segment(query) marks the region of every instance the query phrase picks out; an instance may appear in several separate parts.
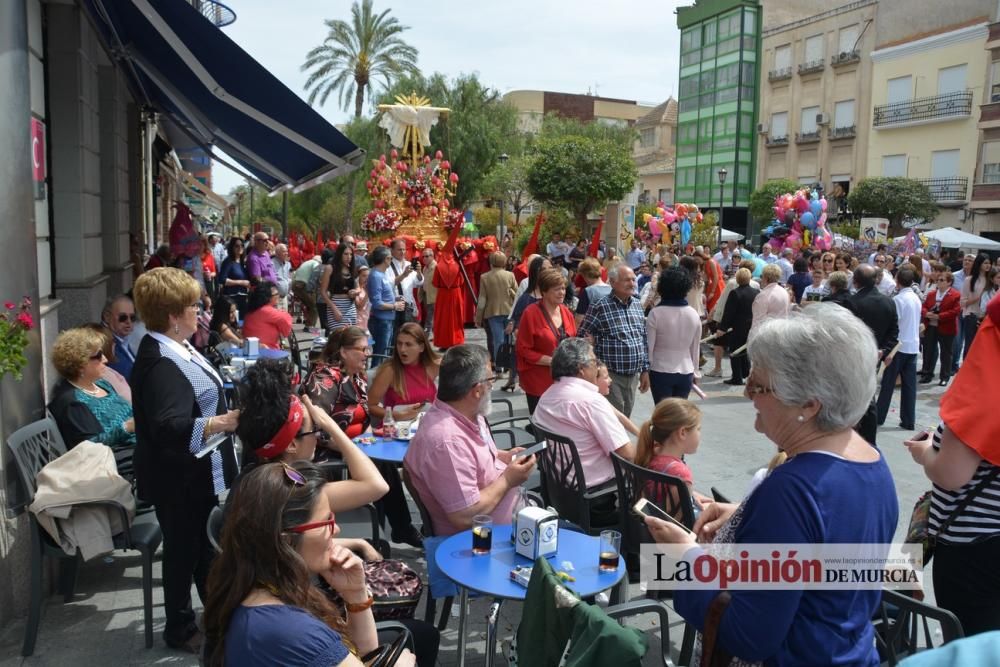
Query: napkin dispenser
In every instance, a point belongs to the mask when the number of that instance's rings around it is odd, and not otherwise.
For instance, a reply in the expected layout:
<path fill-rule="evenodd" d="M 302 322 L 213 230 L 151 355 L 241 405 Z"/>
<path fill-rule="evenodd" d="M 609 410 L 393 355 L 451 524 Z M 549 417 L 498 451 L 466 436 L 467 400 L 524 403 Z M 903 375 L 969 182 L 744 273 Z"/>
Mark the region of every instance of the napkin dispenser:
<path fill-rule="evenodd" d="M 245 356 L 255 356 L 259 354 L 259 338 L 255 337 L 247 337 L 244 342 L 244 352 Z"/>
<path fill-rule="evenodd" d="M 517 538 L 515 547 L 516 553 L 533 561 L 540 557 L 553 557 L 558 549 L 558 517 L 553 511 L 538 507 L 526 507 L 517 514 L 515 529 Z"/>

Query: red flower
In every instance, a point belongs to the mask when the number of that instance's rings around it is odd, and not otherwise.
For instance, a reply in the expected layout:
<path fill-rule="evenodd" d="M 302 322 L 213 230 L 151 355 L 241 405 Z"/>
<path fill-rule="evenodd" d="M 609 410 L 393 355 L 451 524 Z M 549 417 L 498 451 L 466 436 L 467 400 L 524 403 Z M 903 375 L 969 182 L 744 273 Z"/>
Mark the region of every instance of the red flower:
<path fill-rule="evenodd" d="M 7 301 L 4 305 L 7 310 L 12 310 L 15 308 L 15 304 L 11 302 Z"/>
<path fill-rule="evenodd" d="M 32 316 L 26 312 L 22 312 L 16 317 L 17 321 L 23 325 L 27 329 L 32 329 L 34 324 Z"/>

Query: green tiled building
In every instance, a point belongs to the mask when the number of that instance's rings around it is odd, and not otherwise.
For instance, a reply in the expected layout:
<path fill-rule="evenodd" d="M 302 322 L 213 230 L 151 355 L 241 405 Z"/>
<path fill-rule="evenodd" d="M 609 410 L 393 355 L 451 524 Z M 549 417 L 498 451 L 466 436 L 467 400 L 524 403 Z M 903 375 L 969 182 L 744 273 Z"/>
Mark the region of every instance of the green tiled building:
<path fill-rule="evenodd" d="M 677 23 L 681 33 L 675 200 L 679 202 L 692 202 L 705 209 L 718 209 L 720 202 L 719 169 L 726 168 L 727 176 L 721 191 L 724 209 L 724 227 L 742 232 L 746 229 L 748 199 L 754 187 L 756 151 L 756 125 L 758 121 L 762 9 L 758 0 L 698 0 L 693 6 L 677 8 Z"/>

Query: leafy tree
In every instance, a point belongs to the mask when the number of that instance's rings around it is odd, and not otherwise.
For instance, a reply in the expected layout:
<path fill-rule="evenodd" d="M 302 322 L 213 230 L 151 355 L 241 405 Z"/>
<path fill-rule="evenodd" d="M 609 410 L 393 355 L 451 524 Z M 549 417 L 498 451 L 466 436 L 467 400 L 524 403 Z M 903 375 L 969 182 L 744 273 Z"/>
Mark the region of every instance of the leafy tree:
<path fill-rule="evenodd" d="M 323 44 L 312 49 L 301 67 L 302 71 L 311 71 L 304 87 L 309 91 L 308 103 L 312 106 L 317 100 L 322 107 L 331 93 L 337 93 L 341 107 L 346 110 L 353 98 L 355 119 L 361 118 L 365 96 L 372 97 L 374 80 L 381 80 L 386 89 L 401 76 L 417 74 L 417 50 L 401 39 L 400 35 L 409 28 L 390 15 L 388 9 L 377 15 L 373 12 L 373 0 L 361 0 L 361 5 L 352 2 L 350 23 L 342 20 L 327 20 L 328 34 Z M 344 222 L 346 229 L 351 230 L 357 179 L 350 179 L 347 184 Z"/>
<path fill-rule="evenodd" d="M 849 208 L 857 214 L 886 218 L 890 221 L 889 236 L 898 236 L 905 232 L 902 226 L 903 219 L 909 217 L 931 221 L 938 213 L 938 208 L 927 186 L 913 179 L 901 177 L 874 177 L 861 180 L 848 195 Z"/>
<path fill-rule="evenodd" d="M 775 198 L 782 194 L 797 191 L 802 186 L 794 180 L 782 178 L 768 181 L 751 193 L 749 203 L 749 212 L 752 219 L 759 225 L 765 226 L 774 216 L 773 210 Z"/>
<path fill-rule="evenodd" d="M 542 137 L 551 138 L 567 136 L 581 136 L 596 140 L 606 140 L 625 147 L 631 152 L 634 142 L 638 137 L 637 132 L 629 126 L 621 126 L 609 125 L 598 122 L 585 123 L 573 118 L 567 118 L 560 116 L 553 111 L 544 116 L 541 133 Z"/>
<path fill-rule="evenodd" d="M 527 181 L 527 176 L 532 157 L 528 156 L 516 156 L 508 159 L 506 163 L 497 165 L 486 177 L 482 186 L 482 194 L 503 201 L 506 208 L 512 215 L 505 217 L 505 224 L 515 230 L 520 229 L 522 213 L 532 204 L 532 200 Z"/>
<path fill-rule="evenodd" d="M 315 47 L 307 55 L 300 71 L 311 71 L 305 85 L 309 93 L 308 103 L 312 105 L 318 100 L 321 107 L 331 93 L 337 93 L 341 107 L 346 110 L 353 100 L 355 118 L 361 117 L 365 96 L 371 97 L 374 80 L 381 79 L 385 88 L 389 88 L 399 76 L 417 73 L 417 50 L 401 39 L 400 35 L 409 28 L 400 24 L 396 18 L 389 16 L 391 9 L 375 15 L 372 0 L 362 0 L 351 4 L 351 23 L 341 20 L 325 20 L 329 32 L 322 45 Z"/>
<path fill-rule="evenodd" d="M 491 207 L 483 207 L 479 208 L 474 211 L 474 217 L 475 223 L 482 232 L 487 235 L 494 234 L 499 224 L 500 208 L 489 206 Z"/>
<path fill-rule="evenodd" d="M 545 136 L 543 128 L 543 135 L 537 142 L 533 160 L 528 170 L 528 188 L 534 200 L 556 207 L 569 210 L 578 223 L 577 233 L 585 228 L 588 213 L 622 197 L 631 190 L 637 177 L 637 171 L 631 156 L 631 146 L 606 138 L 595 138 L 581 134 L 560 134 L 556 136 Z"/>

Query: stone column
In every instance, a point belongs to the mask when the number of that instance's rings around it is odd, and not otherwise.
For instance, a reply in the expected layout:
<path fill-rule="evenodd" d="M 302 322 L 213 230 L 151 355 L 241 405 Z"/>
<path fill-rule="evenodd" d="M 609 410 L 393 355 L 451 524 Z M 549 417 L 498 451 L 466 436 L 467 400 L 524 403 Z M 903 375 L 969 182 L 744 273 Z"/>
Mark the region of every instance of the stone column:
<path fill-rule="evenodd" d="M 0 273 L 0 301 L 19 301 L 22 295 L 29 295 L 37 304 L 38 294 L 30 131 L 30 99 L 27 13 L 25 0 L 8 0 L 0 3 L 0 92 L 0 173 L 0 200 L 3 204 L 3 214 L 0 218 L 0 232 L 4 237 L 3 269 Z M 5 516 L 0 522 L 0 625 L 26 609 L 30 543 L 29 524 L 25 515 L 12 519 L 11 506 L 24 502 L 15 467 L 8 448 L 4 445 L 0 454 L 0 504 Z M 20 383 L 9 376 L 0 379 L 0 435 L 3 441 L 15 430 L 43 416 L 40 351 L 37 327 L 31 334 L 31 342 L 27 351 L 28 363 Z M 37 305 L 33 314 L 37 320 Z"/>
<path fill-rule="evenodd" d="M 99 82 L 100 100 L 99 104 L 101 225 L 103 233 L 103 249 L 104 271 L 109 275 L 108 296 L 127 291 L 131 286 L 131 274 L 129 260 L 129 230 L 128 143 L 128 122 L 127 103 L 129 96 L 121 72 L 117 67 L 108 64 L 99 66 Z"/>

